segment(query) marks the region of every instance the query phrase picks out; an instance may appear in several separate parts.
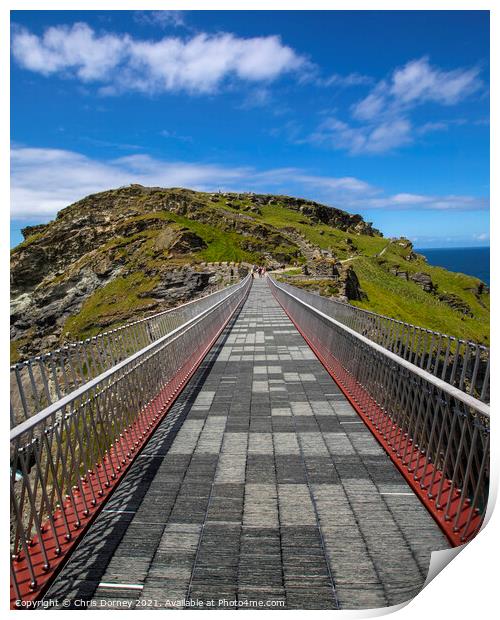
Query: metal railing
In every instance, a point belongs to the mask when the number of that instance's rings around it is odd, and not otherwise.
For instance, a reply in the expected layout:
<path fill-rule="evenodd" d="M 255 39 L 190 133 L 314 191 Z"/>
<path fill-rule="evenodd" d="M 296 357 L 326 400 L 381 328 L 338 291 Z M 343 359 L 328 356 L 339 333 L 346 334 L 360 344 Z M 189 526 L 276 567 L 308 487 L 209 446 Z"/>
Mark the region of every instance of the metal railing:
<path fill-rule="evenodd" d="M 11 596 L 13 601 L 36 597 L 61 560 L 121 477 L 140 448 L 160 421 L 177 393 L 189 378 L 248 293 L 252 280 L 248 277 L 220 294 L 215 294 L 189 306 L 192 316 L 179 325 L 114 365 L 17 426 L 11 432 L 10 442 L 11 460 Z M 137 326 L 145 323 L 151 328 L 151 320 L 129 326 L 120 333 L 134 334 Z"/>
<path fill-rule="evenodd" d="M 452 543 L 457 545 L 471 539 L 480 528 L 488 499 L 489 467 L 490 411 L 489 406 L 420 368 L 328 315 L 321 309 L 304 300 L 303 292 L 269 278 L 269 284 L 274 295 L 322 361 L 403 474 L 440 524 Z"/>
<path fill-rule="evenodd" d="M 484 402 L 489 402 L 490 392 L 490 351 L 488 347 L 407 323 L 350 305 L 337 300 L 326 298 L 286 283 L 280 282 L 282 287 L 327 315 L 421 368 Z"/>
<path fill-rule="evenodd" d="M 11 428 L 32 416 L 44 408 L 141 349 L 169 333 L 215 303 L 231 294 L 231 286 L 176 307 L 130 323 L 78 342 L 66 345 L 54 351 L 42 354 L 12 365 L 10 369 L 11 417 Z"/>

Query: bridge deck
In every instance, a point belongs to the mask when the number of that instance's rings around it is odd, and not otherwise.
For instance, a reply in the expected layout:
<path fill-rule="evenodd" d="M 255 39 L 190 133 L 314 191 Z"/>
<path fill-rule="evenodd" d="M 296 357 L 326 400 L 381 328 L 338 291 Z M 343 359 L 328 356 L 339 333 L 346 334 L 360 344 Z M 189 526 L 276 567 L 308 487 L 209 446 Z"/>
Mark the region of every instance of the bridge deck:
<path fill-rule="evenodd" d="M 229 326 L 155 434 L 48 593 L 46 599 L 82 599 L 96 606 L 128 604 L 133 608 L 184 605 L 183 600 L 198 602 L 245 601 L 283 601 L 286 608 L 347 609 L 388 606 L 407 600 L 419 591 L 427 575 L 431 551 L 449 546 L 446 539 L 279 306 L 263 280 L 256 280 L 248 299 L 236 320 Z"/>

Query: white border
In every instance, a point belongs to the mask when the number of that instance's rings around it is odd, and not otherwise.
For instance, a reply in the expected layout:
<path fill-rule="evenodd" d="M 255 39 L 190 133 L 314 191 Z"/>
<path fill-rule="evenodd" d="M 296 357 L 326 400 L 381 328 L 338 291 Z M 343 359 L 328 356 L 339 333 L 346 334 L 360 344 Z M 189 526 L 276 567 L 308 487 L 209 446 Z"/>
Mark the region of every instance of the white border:
<path fill-rule="evenodd" d="M 3 182 L 0 186 L 2 200 L 1 219 L 2 251 L 1 290 L 5 291 L 1 305 L 3 334 L 2 349 L 3 371 L 2 375 L 4 400 L 3 417 L 6 441 L 9 434 L 7 409 L 9 356 L 7 343 L 8 337 L 8 280 L 9 180 L 9 57 L 9 10 L 164 10 L 168 9 L 241 10 L 448 10 L 491 10 L 491 69 L 493 78 L 497 77 L 497 58 L 499 58 L 498 27 L 499 20 L 493 1 L 447 0 L 412 0 L 404 3 L 388 0 L 371 1 L 351 0 L 336 1 L 314 0 L 305 1 L 291 0 L 214 1 L 186 0 L 177 2 L 152 0 L 141 3 L 136 0 L 37 1 L 4 0 L 0 8 L 0 37 L 2 85 L 0 89 L 2 141 L 0 151 L 0 168 Z M 497 556 L 499 549 L 500 518 L 498 508 L 492 515 L 487 527 L 412 601 L 396 613 L 397 620 L 421 620 L 423 614 L 457 620 L 474 617 L 491 618 L 497 606 L 498 577 Z M 7 610 L 9 597 L 8 540 L 5 534 L 2 554 L 0 581 L 4 594 L 2 608 Z M 493 483 L 492 508 L 498 485 L 497 431 L 493 423 L 492 479 Z M 5 510 L 2 516 L 8 522 L 8 491 L 6 481 L 8 450 L 5 445 L 0 487 L 3 493 Z M 308 612 L 308 616 L 331 614 L 354 618 L 371 617 L 383 614 L 368 610 L 364 612 L 347 611 L 335 612 L 320 611 Z M 499 251 L 494 247 L 499 217 L 493 208 L 491 219 L 491 247 L 492 265 L 497 264 Z M 495 127 L 498 104 L 496 80 L 492 79 L 491 91 L 491 127 Z M 497 320 L 492 317 L 492 367 L 496 370 Z M 498 165 L 497 142 L 492 143 L 491 173 Z M 492 293 L 493 307 L 497 308 L 496 272 L 492 269 Z M 495 177 L 492 173 L 491 204 L 496 207 L 496 190 Z M 491 385 L 492 401 L 496 402 L 496 388 L 494 378 Z M 169 616 L 186 612 L 168 611 Z M 4 533 L 9 528 L 5 522 Z M 207 613 L 199 610 L 197 614 Z"/>

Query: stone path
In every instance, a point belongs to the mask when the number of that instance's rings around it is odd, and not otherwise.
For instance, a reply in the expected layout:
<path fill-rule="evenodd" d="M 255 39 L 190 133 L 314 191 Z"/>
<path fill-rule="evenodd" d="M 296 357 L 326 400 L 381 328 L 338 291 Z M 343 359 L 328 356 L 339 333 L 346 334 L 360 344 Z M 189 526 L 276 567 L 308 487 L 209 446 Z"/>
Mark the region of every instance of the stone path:
<path fill-rule="evenodd" d="M 239 316 L 228 327 L 91 529 L 45 598 L 70 600 L 70 607 L 150 608 L 183 607 L 357 609 L 393 605 L 412 598 L 421 588 L 427 575 L 431 551 L 448 547 L 446 539 L 269 292 L 266 281 L 257 279 Z"/>

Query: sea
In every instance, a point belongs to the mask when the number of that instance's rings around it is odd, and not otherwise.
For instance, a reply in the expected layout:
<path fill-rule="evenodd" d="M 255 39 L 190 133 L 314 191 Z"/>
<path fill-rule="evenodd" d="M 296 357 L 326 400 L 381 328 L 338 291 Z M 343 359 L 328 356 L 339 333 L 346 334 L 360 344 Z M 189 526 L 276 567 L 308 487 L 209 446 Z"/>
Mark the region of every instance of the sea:
<path fill-rule="evenodd" d="M 443 267 L 451 271 L 459 272 L 474 276 L 480 279 L 489 286 L 490 284 L 490 247 L 466 247 L 464 248 L 425 248 L 421 249 L 415 248 L 416 252 L 425 256 L 429 264 Z"/>

